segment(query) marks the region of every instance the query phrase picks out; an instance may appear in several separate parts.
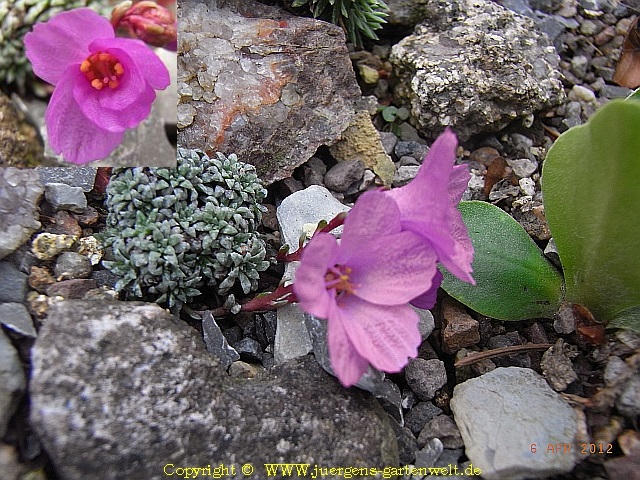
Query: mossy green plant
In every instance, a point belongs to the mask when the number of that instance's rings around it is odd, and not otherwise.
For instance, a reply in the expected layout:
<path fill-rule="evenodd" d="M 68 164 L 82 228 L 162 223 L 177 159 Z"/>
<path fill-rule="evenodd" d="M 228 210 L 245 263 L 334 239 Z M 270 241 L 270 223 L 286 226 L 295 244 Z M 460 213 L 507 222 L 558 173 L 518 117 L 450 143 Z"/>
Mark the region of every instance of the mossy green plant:
<path fill-rule="evenodd" d="M 295 0 L 292 4 L 293 8 L 307 5 L 314 17 L 329 21 L 344 28 L 351 42 L 358 46 L 362 46 L 362 36 L 376 41 L 378 38 L 374 31 L 380 29 L 386 21 L 388 6 L 381 0 Z"/>
<path fill-rule="evenodd" d="M 107 189 L 107 227 L 102 237 L 105 245 L 111 248 L 113 259 L 103 262 L 104 266 L 119 276 L 116 289 L 134 297 L 165 303 L 177 310 L 200 294 L 203 286 L 211 286 L 216 297 L 215 306 L 221 306 L 233 312 L 240 311 L 235 295 L 240 292 L 246 294 L 257 289 L 260 272 L 269 268 L 265 244 L 257 230 L 264 208 L 260 202 L 267 196 L 253 166 L 239 161 L 234 153 L 228 156 L 219 153 L 211 158 L 202 151 L 178 148 L 177 168 L 128 168 L 115 170 Z"/>

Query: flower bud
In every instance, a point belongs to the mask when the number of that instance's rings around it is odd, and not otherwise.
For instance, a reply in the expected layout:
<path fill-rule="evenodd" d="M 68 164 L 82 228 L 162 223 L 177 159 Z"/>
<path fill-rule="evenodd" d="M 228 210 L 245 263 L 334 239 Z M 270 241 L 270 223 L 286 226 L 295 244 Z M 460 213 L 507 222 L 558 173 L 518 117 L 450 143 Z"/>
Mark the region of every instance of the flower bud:
<path fill-rule="evenodd" d="M 151 0 L 145 0 L 135 3 L 125 1 L 115 7 L 112 13 L 111 23 L 115 29 L 125 32 L 132 37 L 138 38 L 150 45 L 175 50 L 177 35 L 177 26 L 175 16 L 166 8 Z"/>

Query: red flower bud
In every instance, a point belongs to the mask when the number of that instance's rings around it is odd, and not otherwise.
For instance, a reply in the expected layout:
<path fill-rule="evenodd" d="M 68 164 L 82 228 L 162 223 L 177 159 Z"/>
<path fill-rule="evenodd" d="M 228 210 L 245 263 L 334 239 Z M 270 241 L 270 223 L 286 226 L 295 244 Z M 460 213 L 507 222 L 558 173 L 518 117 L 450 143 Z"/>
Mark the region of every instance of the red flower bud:
<path fill-rule="evenodd" d="M 138 38 L 150 45 L 175 50 L 177 35 L 177 25 L 175 16 L 166 8 L 153 1 L 144 0 L 136 3 L 125 1 L 114 8 L 111 20 L 114 29 L 124 32 L 131 37 Z"/>

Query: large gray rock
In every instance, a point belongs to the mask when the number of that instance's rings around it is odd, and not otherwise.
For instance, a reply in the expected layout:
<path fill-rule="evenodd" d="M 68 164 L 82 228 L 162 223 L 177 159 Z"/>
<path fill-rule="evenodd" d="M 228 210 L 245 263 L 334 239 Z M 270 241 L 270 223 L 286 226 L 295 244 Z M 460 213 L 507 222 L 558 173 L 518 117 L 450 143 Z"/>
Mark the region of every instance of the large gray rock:
<path fill-rule="evenodd" d="M 179 31 L 178 62 L 178 143 L 182 146 L 237 154 L 241 160 L 255 165 L 259 175 L 266 184 L 288 177 L 294 168 L 307 161 L 320 145 L 333 145 L 355 116 L 354 105 L 361 96 L 348 54 L 342 29 L 326 22 L 295 16 L 251 0 L 189 0 L 178 2 Z"/>
<path fill-rule="evenodd" d="M 396 98 L 410 107 L 413 122 L 420 132 L 428 138 L 433 138 L 450 125 L 463 141 L 480 132 L 500 130 L 515 119 L 560 104 L 564 97 L 558 66 L 559 58 L 545 36 L 537 31 L 533 22 L 510 11 L 488 0 L 454 0 L 450 2 L 429 0 L 426 20 L 417 26 L 414 33 L 394 46 L 390 57 L 398 81 L 395 90 Z"/>
<path fill-rule="evenodd" d="M 578 435 L 585 427 L 580 425 L 578 416 L 573 410 L 557 393 L 552 390 L 541 376 L 531 369 L 515 367 L 497 369 L 456 386 L 450 404 L 466 448 L 465 453 L 473 465 L 481 468 L 482 476 L 488 480 L 516 480 L 528 478 L 544 478 L 569 472 L 581 460 Z M 554 449 L 563 446 L 559 452 L 549 453 L 546 448 L 551 445 Z"/>
<path fill-rule="evenodd" d="M 385 413 L 372 398 L 356 389 L 344 389 L 320 368 L 311 356 L 277 367 L 264 377 L 243 381 L 230 378 L 206 350 L 196 331 L 155 304 L 67 300 L 53 306 L 35 344 L 32 354 L 33 369 L 30 387 L 32 397 L 31 420 L 61 479 L 98 478 L 105 480 L 139 479 L 142 470 L 149 479 L 164 479 L 163 466 L 171 463 L 176 467 L 216 465 L 223 463 L 236 471 L 227 478 L 245 478 L 240 466 L 251 461 L 258 477 L 265 478 L 264 463 L 309 463 L 352 466 L 393 465 L 398 463 L 396 440 Z"/>
<path fill-rule="evenodd" d="M 4 437 L 9 422 L 18 407 L 21 398 L 26 387 L 26 377 L 17 351 L 12 344 L 10 340 L 0 328 L 0 437 Z"/>
<path fill-rule="evenodd" d="M 31 169 L 20 169 L 12 167 L 0 168 L 0 225 L 3 231 L 0 237 L 0 259 L 4 258 L 28 240 L 31 235 L 41 226 L 37 207 L 44 190 L 37 172 Z"/>

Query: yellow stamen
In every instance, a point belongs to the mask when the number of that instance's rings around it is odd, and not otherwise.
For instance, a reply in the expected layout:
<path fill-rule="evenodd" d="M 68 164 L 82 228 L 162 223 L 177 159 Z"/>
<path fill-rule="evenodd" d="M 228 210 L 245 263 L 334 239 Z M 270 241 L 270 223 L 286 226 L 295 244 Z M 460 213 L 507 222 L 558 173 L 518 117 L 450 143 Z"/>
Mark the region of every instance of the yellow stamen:
<path fill-rule="evenodd" d="M 97 90 L 102 90 L 106 85 L 111 89 L 115 89 L 120 85 L 119 78 L 125 73 L 125 69 L 115 56 L 110 53 L 104 52 L 98 52 L 91 55 L 80 64 L 80 69 L 87 79 L 92 87 Z"/>

